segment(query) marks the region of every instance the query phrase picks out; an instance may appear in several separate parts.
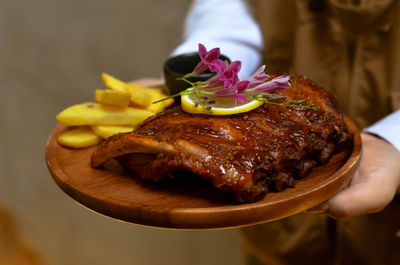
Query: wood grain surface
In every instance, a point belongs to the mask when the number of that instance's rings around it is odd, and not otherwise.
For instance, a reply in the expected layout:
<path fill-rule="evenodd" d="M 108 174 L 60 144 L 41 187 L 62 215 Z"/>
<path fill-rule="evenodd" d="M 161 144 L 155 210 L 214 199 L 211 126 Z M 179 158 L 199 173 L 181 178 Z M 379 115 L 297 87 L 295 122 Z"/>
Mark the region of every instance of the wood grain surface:
<path fill-rule="evenodd" d="M 353 145 L 350 150 L 335 154 L 326 165 L 315 168 L 308 176 L 301 180 L 296 180 L 296 188 L 288 188 L 281 192 L 272 192 L 267 194 L 264 199 L 257 202 L 245 204 L 237 204 L 211 186 L 209 182 L 189 173 L 179 173 L 172 179 L 166 179 L 156 182 L 141 179 L 123 168 L 116 162 L 110 162 L 102 169 L 94 169 L 90 167 L 90 156 L 96 147 L 81 149 L 72 149 L 63 147 L 56 142 L 57 135 L 66 129 L 59 125 L 54 130 L 48 140 L 46 150 L 47 165 L 54 180 L 63 191 L 80 204 L 94 211 L 107 216 L 132 223 L 166 228 L 183 229 L 212 229 L 238 227 L 267 222 L 283 218 L 301 212 L 330 198 L 349 182 L 358 166 L 361 149 L 361 142 L 359 130 L 349 118 L 345 117 L 345 122 L 354 135 Z"/>

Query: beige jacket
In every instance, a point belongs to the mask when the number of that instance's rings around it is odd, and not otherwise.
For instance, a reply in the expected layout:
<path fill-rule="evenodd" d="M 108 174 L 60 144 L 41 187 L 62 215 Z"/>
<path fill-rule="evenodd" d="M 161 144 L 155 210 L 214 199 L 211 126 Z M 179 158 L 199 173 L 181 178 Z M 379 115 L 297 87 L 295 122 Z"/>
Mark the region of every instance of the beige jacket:
<path fill-rule="evenodd" d="M 362 128 L 400 108 L 400 1 L 390 0 L 256 0 L 255 4 L 265 43 L 265 63 L 271 72 L 287 72 L 305 75 L 335 94 L 344 112 Z M 337 222 L 322 215 L 302 213 L 276 222 L 244 228 L 242 231 L 246 253 L 246 264 L 254 265 L 263 264 L 279 265 L 288 264 L 359 264 L 363 265 L 400 264 L 400 202 L 393 202 L 380 213 L 350 218 Z"/>
<path fill-rule="evenodd" d="M 288 72 L 302 74 L 310 78 L 322 86 L 334 92 L 340 103 L 342 110 L 362 128 L 400 108 L 400 1 L 388 0 L 310 0 L 256 0 L 257 17 L 262 29 L 265 42 L 265 63 L 272 72 Z"/>

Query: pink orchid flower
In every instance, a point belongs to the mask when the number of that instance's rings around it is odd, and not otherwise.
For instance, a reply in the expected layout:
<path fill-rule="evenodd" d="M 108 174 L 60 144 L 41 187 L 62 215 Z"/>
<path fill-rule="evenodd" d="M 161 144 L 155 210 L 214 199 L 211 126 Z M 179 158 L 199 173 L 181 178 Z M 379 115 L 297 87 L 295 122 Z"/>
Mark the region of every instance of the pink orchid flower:
<path fill-rule="evenodd" d="M 267 81 L 271 77 L 265 73 L 265 65 L 260 66 L 249 78 L 243 80 L 239 80 L 238 73 L 241 68 L 241 61 L 234 61 L 229 64 L 219 58 L 220 52 L 219 48 L 215 48 L 207 52 L 206 48 L 203 44 L 199 44 L 199 53 L 201 60 L 194 70 L 190 75 L 199 74 L 208 69 L 212 72 L 218 73 L 206 81 L 200 83 L 203 88 L 223 88 L 213 93 L 219 97 L 235 97 L 235 103 L 239 102 L 244 103 L 246 102 L 246 95 L 254 95 L 254 93 L 279 93 L 290 86 L 289 80 L 290 76 L 279 76 Z"/>
<path fill-rule="evenodd" d="M 240 70 L 241 66 L 241 62 L 239 61 L 235 61 L 223 69 L 223 71 L 217 72 L 218 74 L 218 78 L 223 81 L 224 81 L 224 86 L 225 88 L 229 88 L 233 86 L 237 83 L 239 82 L 238 73 Z"/>
<path fill-rule="evenodd" d="M 224 72 L 228 65 L 227 62 L 224 61 L 220 59 L 218 59 L 209 65 L 209 67 L 210 71 L 219 73 Z M 216 75 L 214 76 L 203 83 L 203 86 L 206 87 L 217 87 L 224 86 L 224 80 L 219 79 L 219 77 L 220 76 Z"/>
<path fill-rule="evenodd" d="M 241 67 L 241 61 L 234 61 L 229 65 L 224 61 L 218 59 L 210 65 L 210 70 L 217 73 L 217 75 L 204 82 L 203 85 L 206 87 L 213 87 L 224 86 L 223 91 L 228 91 L 239 82 L 238 73 Z"/>
<path fill-rule="evenodd" d="M 195 68 L 191 74 L 192 75 L 199 74 L 203 72 L 208 69 L 213 62 L 219 58 L 220 54 L 220 50 L 219 48 L 215 48 L 207 52 L 206 48 L 203 44 L 199 44 L 199 55 L 201 59 L 201 60 Z"/>

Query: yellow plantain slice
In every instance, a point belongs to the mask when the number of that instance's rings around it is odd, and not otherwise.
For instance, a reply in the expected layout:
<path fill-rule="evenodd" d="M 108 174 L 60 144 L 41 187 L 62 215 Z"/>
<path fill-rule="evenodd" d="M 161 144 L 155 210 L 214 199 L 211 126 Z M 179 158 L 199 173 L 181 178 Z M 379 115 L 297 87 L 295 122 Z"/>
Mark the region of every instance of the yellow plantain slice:
<path fill-rule="evenodd" d="M 113 90 L 125 92 L 128 92 L 130 95 L 130 99 L 132 103 L 140 107 L 145 108 L 151 104 L 152 103 L 151 98 L 151 94 L 147 91 L 145 87 L 135 84 L 130 83 L 126 83 L 112 76 L 105 73 L 102 74 L 102 79 L 105 86 Z"/>
<path fill-rule="evenodd" d="M 164 108 L 166 108 L 170 106 L 174 103 L 174 99 L 172 98 L 168 98 L 170 99 L 165 99 L 167 100 L 163 101 L 164 103 Z"/>
<path fill-rule="evenodd" d="M 104 139 L 106 139 L 112 136 L 113 135 L 120 133 L 124 133 L 133 131 L 134 127 L 135 126 L 119 126 L 101 125 L 92 125 L 91 127 L 94 133 L 98 136 Z"/>
<path fill-rule="evenodd" d="M 124 92 L 115 90 L 96 90 L 95 93 L 95 101 L 99 103 L 108 104 L 123 107 L 128 107 L 130 100 L 130 95 L 128 92 Z"/>
<path fill-rule="evenodd" d="M 127 83 L 125 87 L 127 92 L 131 94 L 130 99 L 132 103 L 140 107 L 145 108 L 152 104 L 152 96 L 151 94 L 146 87 L 131 83 Z"/>
<path fill-rule="evenodd" d="M 126 83 L 112 76 L 105 73 L 102 73 L 102 80 L 105 86 L 110 89 L 122 92 L 127 92 L 125 87 L 126 85 Z"/>
<path fill-rule="evenodd" d="M 168 97 L 162 93 L 159 89 L 151 88 L 147 88 L 151 95 L 152 104 L 146 107 L 146 109 L 155 113 L 157 113 L 162 112 L 165 108 L 165 101 L 153 104 L 153 102 L 160 100 L 166 97 Z"/>
<path fill-rule="evenodd" d="M 56 117 L 57 120 L 60 124 L 68 126 L 95 125 L 126 125 L 135 126 L 154 114 L 153 112 L 147 110 L 129 107 L 124 108 L 109 105 L 105 105 L 93 102 L 89 102 L 71 106 L 59 113 Z"/>
<path fill-rule="evenodd" d="M 85 127 L 81 127 L 75 128 L 65 131 L 59 135 L 57 139 L 59 144 L 60 144 L 64 146 L 75 148 L 84 148 L 98 144 L 102 139 L 93 132 L 90 127 L 84 126 Z"/>

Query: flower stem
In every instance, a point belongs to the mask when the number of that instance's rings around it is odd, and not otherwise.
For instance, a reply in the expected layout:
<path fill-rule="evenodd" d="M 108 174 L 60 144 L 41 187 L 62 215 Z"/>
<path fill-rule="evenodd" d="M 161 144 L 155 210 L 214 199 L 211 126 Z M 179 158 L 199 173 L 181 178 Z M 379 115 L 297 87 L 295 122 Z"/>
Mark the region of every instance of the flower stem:
<path fill-rule="evenodd" d="M 193 87 L 197 85 L 196 84 L 192 82 L 187 79 L 188 78 L 192 75 L 188 74 L 186 75 L 185 76 L 176 78 L 176 80 L 181 80 L 189 84 Z"/>
<path fill-rule="evenodd" d="M 173 95 L 168 96 L 162 99 L 152 102 L 152 104 L 154 104 L 164 101 L 168 99 L 177 97 L 183 95 L 191 94 L 191 92 L 192 92 L 194 88 L 192 87 L 190 87 L 185 90 Z"/>

